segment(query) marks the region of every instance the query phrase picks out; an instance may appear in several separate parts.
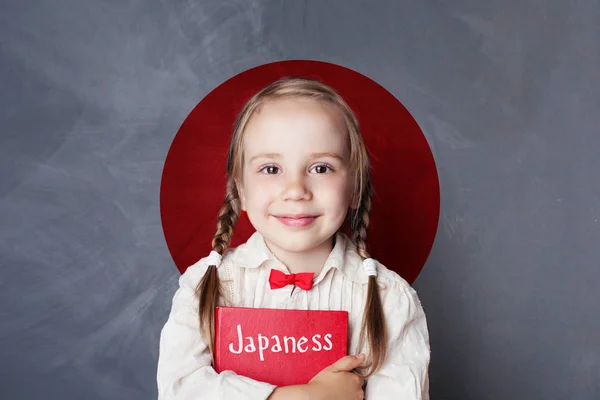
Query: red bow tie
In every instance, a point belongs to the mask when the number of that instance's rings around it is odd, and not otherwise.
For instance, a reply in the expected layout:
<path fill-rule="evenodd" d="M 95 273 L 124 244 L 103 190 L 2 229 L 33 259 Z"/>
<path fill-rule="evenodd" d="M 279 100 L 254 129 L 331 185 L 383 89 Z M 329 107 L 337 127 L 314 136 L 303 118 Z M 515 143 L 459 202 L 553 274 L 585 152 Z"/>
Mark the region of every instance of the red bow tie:
<path fill-rule="evenodd" d="M 307 290 L 311 289 L 313 283 L 312 279 L 314 275 L 312 272 L 286 274 L 278 270 L 272 269 L 270 272 L 269 281 L 271 289 L 276 289 L 281 288 L 289 284 L 294 284 L 302 289 Z"/>

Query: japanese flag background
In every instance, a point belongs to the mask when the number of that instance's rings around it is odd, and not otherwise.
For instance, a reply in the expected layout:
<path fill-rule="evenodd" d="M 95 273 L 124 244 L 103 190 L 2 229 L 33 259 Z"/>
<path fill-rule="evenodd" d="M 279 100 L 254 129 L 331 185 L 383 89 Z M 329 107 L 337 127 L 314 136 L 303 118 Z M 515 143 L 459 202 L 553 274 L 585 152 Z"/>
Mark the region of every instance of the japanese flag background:
<path fill-rule="evenodd" d="M 522 1 L 258 1 L 8 1 L 0 7 L 0 399 L 155 399 L 159 332 L 167 317 L 180 274 L 161 221 L 161 182 L 169 149 L 188 116 L 209 93 L 238 75 L 261 65 L 288 60 L 313 60 L 345 67 L 381 85 L 410 113 L 435 164 L 431 221 L 436 222 L 423 259 L 411 279 L 427 313 L 432 345 L 431 394 L 433 399 L 600 399 L 600 7 L 596 0 L 548 2 Z"/>

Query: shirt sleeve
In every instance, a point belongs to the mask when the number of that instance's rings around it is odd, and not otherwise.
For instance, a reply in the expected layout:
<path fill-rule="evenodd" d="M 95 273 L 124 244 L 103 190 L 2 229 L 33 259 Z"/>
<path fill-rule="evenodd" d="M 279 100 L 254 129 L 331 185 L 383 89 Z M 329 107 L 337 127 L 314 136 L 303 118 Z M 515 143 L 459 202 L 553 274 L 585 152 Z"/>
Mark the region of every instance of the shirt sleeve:
<path fill-rule="evenodd" d="M 269 397 L 275 386 L 236 374 L 231 371 L 224 371 L 219 374 L 212 368 L 210 353 L 208 347 L 201 337 L 198 316 L 198 298 L 194 295 L 195 287 L 206 271 L 206 266 L 201 261 L 187 268 L 179 279 L 179 287 L 173 297 L 171 310 L 167 320 L 161 331 L 160 338 L 157 371 L 158 400 L 233 399 L 264 400 Z"/>
<path fill-rule="evenodd" d="M 394 288 L 393 293 L 388 293 L 384 301 L 384 311 L 388 333 L 388 352 L 384 363 L 380 370 L 371 376 L 368 380 L 365 392 L 365 399 L 370 400 L 398 399 L 405 400 L 429 400 L 429 377 L 428 373 L 430 358 L 430 352 L 429 337 L 425 315 L 419 299 L 414 289 L 406 283 Z"/>

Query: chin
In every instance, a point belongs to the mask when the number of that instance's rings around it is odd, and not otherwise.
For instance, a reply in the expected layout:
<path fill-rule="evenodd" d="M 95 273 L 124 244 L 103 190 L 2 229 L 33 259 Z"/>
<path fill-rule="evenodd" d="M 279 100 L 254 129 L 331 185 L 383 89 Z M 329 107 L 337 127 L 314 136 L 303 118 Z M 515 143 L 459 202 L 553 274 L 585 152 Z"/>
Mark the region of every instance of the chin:
<path fill-rule="evenodd" d="M 320 246 L 329 239 L 329 236 L 325 237 L 318 236 L 313 232 L 303 232 L 289 233 L 277 233 L 270 235 L 263 235 L 267 241 L 284 251 L 296 253 L 309 251 Z"/>
<path fill-rule="evenodd" d="M 313 225 L 302 228 L 297 228 L 287 227 L 281 224 L 277 219 L 273 218 L 262 219 L 260 218 L 253 219 L 253 215 L 249 215 L 250 222 L 259 233 L 264 237 L 266 241 L 284 251 L 296 253 L 310 251 L 320 246 L 335 235 L 338 229 L 334 229 L 337 221 L 323 220 L 321 216 Z"/>

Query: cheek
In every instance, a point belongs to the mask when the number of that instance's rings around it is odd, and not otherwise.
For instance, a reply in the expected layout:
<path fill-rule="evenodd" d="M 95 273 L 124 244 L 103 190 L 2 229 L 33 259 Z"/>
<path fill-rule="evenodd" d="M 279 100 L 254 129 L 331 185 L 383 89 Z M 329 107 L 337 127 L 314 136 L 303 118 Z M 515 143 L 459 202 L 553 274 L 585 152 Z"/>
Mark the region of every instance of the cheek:
<path fill-rule="evenodd" d="M 245 187 L 246 189 L 245 194 L 247 206 L 259 206 L 270 202 L 276 192 L 276 186 L 272 180 L 268 180 L 260 176 L 253 175 L 245 177 Z"/>
<path fill-rule="evenodd" d="M 346 179 L 333 179 L 325 183 L 321 188 L 323 197 L 331 206 L 335 206 L 336 208 L 341 207 L 345 209 L 350 206 L 351 188 L 351 183 Z"/>

